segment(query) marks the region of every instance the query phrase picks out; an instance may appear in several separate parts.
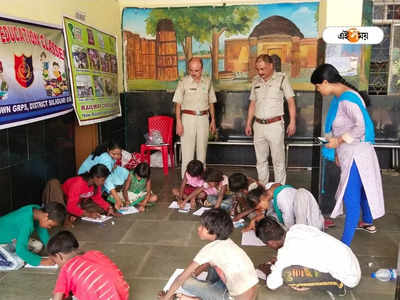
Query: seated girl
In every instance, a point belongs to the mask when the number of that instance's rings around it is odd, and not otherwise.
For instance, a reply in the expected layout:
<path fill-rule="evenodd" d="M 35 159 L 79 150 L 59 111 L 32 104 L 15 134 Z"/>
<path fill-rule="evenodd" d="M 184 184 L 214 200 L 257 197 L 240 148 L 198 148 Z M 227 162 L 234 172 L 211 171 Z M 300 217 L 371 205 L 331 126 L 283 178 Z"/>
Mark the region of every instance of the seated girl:
<path fill-rule="evenodd" d="M 157 195 L 153 194 L 151 189 L 150 166 L 146 163 L 141 163 L 134 169 L 133 173 L 131 170 L 131 180 L 130 185 L 127 192 L 128 196 L 128 201 L 127 205 L 138 206 L 139 211 L 142 212 L 144 211 L 146 206 L 150 206 L 154 204 L 158 199 Z"/>
<path fill-rule="evenodd" d="M 122 150 L 118 143 L 114 141 L 98 145 L 95 149 L 81 165 L 78 171 L 78 175 L 82 174 L 89 171 L 94 164 L 101 164 L 105 165 L 111 174 L 115 171 L 117 166 L 115 162 L 121 159 L 121 154 Z M 119 195 L 118 195 L 116 186 L 113 179 L 110 179 L 107 184 L 108 193 L 111 193 L 115 201 L 115 206 L 118 210 L 122 205 L 123 201 Z M 116 174 L 117 179 L 121 175 Z"/>
<path fill-rule="evenodd" d="M 203 192 L 208 196 L 204 202 L 204 206 L 219 208 L 222 208 L 227 211 L 230 211 L 232 207 L 232 196 L 229 194 L 227 194 L 228 190 L 228 177 L 222 174 L 222 172 L 213 168 L 207 168 L 204 173 L 203 178 L 205 182 L 202 187 L 198 187 L 193 193 L 188 196 L 187 201 L 190 201 L 191 197 L 195 197 Z"/>
<path fill-rule="evenodd" d="M 193 160 L 188 163 L 186 171 L 183 180 L 179 189 L 175 188 L 172 189 L 172 193 L 177 199 L 179 205 L 182 210 L 188 201 L 188 196 L 190 196 L 197 188 L 202 187 L 204 183 L 204 179 L 202 177 L 204 170 L 203 163 L 198 160 Z M 206 193 L 201 193 L 195 197 L 190 197 L 191 208 L 195 210 L 196 204 L 196 199 L 200 199 L 204 200 L 206 196 Z"/>

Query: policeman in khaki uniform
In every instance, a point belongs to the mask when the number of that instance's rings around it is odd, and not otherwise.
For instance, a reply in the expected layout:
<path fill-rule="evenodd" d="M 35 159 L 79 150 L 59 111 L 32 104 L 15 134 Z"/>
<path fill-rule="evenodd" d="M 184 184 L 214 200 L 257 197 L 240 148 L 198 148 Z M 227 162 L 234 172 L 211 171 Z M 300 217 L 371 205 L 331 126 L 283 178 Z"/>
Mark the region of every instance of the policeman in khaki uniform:
<path fill-rule="evenodd" d="M 186 170 L 187 164 L 194 159 L 194 154 L 196 150 L 196 158 L 205 164 L 209 132 L 210 131 L 214 134 L 216 130 L 215 117 L 215 112 L 214 103 L 216 103 L 216 96 L 210 79 L 206 77 L 202 76 L 202 72 L 203 64 L 200 58 L 193 57 L 188 61 L 189 71 L 189 75 L 180 80 L 174 95 L 173 101 L 176 105 L 175 109 L 176 113 L 176 132 L 181 138 L 182 158 L 181 173 L 183 178 Z M 209 113 L 211 120 L 209 124 Z"/>
<path fill-rule="evenodd" d="M 288 136 L 292 136 L 296 130 L 296 107 L 294 97 L 294 93 L 285 74 L 279 72 L 275 72 L 273 62 L 269 55 L 264 54 L 257 56 L 256 63 L 256 70 L 258 74 L 254 78 L 252 84 L 245 132 L 248 136 L 252 135 L 252 124 L 254 116 L 255 120 L 253 127 L 254 133 L 254 144 L 257 162 L 257 170 L 259 181 L 265 184 L 269 181 L 269 175 L 268 158 L 270 149 L 274 170 L 275 181 L 285 185 L 286 179 L 284 139 L 284 122 L 283 118 L 284 112 L 284 96 L 287 100 L 290 119 L 287 129 Z"/>

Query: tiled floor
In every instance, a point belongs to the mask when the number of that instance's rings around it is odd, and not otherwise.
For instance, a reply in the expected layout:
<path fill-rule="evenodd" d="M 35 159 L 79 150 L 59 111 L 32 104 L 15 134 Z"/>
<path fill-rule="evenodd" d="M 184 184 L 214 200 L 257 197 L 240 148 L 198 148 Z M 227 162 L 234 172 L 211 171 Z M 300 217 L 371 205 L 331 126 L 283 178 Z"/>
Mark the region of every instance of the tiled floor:
<path fill-rule="evenodd" d="M 198 239 L 196 231 L 199 219 L 195 216 L 179 213 L 175 210 L 168 209 L 168 204 L 172 199 L 170 191 L 173 186 L 178 184 L 179 169 L 164 177 L 161 169 L 155 169 L 152 176 L 154 192 L 160 194 L 160 202 L 144 213 L 126 216 L 115 219 L 114 225 L 110 222 L 103 225 L 80 222 L 73 230 L 83 249 L 99 249 L 107 255 L 120 267 L 131 287 L 131 294 L 135 300 L 145 300 L 156 299 L 157 292 L 162 289 L 169 277 L 176 268 L 184 268 L 189 264 L 204 242 Z M 397 260 L 397 253 L 400 240 L 400 203 L 398 195 L 400 194 L 400 178 L 397 173 L 386 172 L 383 176 L 387 215 L 376 223 L 379 231 L 374 235 L 364 232 L 357 232 L 351 247 L 360 260 L 363 276 L 359 286 L 351 290 L 346 296 L 338 299 L 358 299 L 379 300 L 394 299 L 395 282 L 383 283 L 370 278 L 370 273 L 381 267 L 395 267 Z M 49 300 L 57 276 L 55 271 L 31 270 L 22 270 L 6 273 L 0 273 L 0 299 L 23 300 Z M 260 286 L 258 299 L 298 299 L 331 299 L 328 294 L 313 291 L 305 292 L 295 292 L 285 286 L 273 291 L 267 290 L 264 282 L 260 282 Z M 289 170 L 288 181 L 292 185 L 308 187 L 310 179 L 310 171 L 302 170 Z M 273 251 L 265 247 L 243 247 L 256 265 L 273 255 Z M 228 175 L 234 172 L 240 171 L 255 177 L 255 168 L 225 167 L 225 171 Z M 339 238 L 343 228 L 343 218 L 338 218 L 337 222 L 338 226 L 327 232 Z M 236 229 L 231 237 L 239 244 L 241 237 L 240 231 Z"/>

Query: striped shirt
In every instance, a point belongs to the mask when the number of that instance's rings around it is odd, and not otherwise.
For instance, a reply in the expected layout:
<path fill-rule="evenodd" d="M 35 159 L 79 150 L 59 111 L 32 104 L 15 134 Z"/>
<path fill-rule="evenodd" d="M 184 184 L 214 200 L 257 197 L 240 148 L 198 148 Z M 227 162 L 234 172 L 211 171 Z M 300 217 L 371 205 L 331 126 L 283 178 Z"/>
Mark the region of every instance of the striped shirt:
<path fill-rule="evenodd" d="M 71 259 L 61 268 L 53 293 L 62 293 L 68 296 L 70 292 L 80 300 L 126 300 L 129 298 L 129 286 L 124 279 L 122 273 L 114 263 L 102 253 L 98 251 L 92 250 Z"/>

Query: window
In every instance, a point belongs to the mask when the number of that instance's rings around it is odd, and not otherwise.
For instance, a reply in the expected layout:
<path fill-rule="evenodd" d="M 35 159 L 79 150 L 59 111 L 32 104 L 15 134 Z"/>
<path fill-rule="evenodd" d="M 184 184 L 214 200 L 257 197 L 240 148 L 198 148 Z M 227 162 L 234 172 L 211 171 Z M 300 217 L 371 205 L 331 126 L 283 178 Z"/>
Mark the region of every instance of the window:
<path fill-rule="evenodd" d="M 400 83 L 397 64 L 400 64 L 397 60 L 399 46 L 397 44 L 399 43 L 399 39 L 392 38 L 399 34 L 400 18 L 400 0 L 393 1 L 383 0 L 375 0 L 373 3 L 373 24 L 381 28 L 384 33 L 384 40 L 379 44 L 373 45 L 371 51 L 371 57 L 369 83 L 368 93 L 372 95 L 400 94 Z"/>

